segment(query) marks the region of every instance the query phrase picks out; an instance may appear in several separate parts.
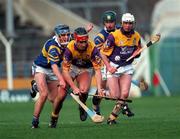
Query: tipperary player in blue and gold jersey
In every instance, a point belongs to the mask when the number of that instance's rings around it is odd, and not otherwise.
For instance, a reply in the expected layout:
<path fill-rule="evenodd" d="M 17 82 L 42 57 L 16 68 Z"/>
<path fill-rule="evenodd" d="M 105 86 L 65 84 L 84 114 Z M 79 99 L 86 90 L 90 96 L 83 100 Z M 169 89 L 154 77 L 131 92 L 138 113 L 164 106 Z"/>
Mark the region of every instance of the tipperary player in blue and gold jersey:
<path fill-rule="evenodd" d="M 66 87 L 66 83 L 61 72 L 61 63 L 63 59 L 63 55 L 66 47 L 70 40 L 70 31 L 69 26 L 65 25 L 57 25 L 54 30 L 55 34 L 55 36 L 47 41 L 44 45 L 40 54 L 34 61 L 34 63 L 32 67 L 32 71 L 35 79 L 33 86 L 35 84 L 37 85 L 37 89 L 39 92 L 39 97 L 36 102 L 35 105 L 33 116 L 32 124 L 32 128 L 38 128 L 40 114 L 43 107 L 46 101 L 46 99 L 49 99 L 52 103 L 53 107 L 53 111 L 51 116 L 51 120 L 49 125 L 51 128 L 55 128 L 57 123 L 59 112 L 60 111 L 63 104 L 63 102 L 66 96 L 65 87 Z"/>
<path fill-rule="evenodd" d="M 116 25 L 116 13 L 113 11 L 107 11 L 103 13 L 102 17 L 102 21 L 104 26 L 103 28 L 97 35 L 94 39 L 95 46 L 97 47 L 99 51 L 100 51 L 100 50 L 104 44 L 106 40 L 109 35 L 109 33 L 115 31 L 115 30 L 120 28 L 120 27 Z M 92 100 L 93 106 L 93 110 L 98 114 L 100 114 L 100 103 L 102 99 L 102 98 L 95 96 L 93 96 Z M 102 88 L 106 89 L 106 86 L 107 74 L 105 65 L 102 65 L 101 69 L 102 79 Z M 98 93 L 96 90 L 96 94 Z"/>
<path fill-rule="evenodd" d="M 104 27 L 103 28 L 97 35 L 94 39 L 94 44 L 95 42 L 96 47 L 98 47 L 98 49 L 102 49 L 101 48 L 109 35 L 109 33 L 114 32 L 115 30 L 120 28 L 120 25 L 116 24 L 116 13 L 113 11 L 107 11 L 103 13 L 102 19 Z"/>
<path fill-rule="evenodd" d="M 141 47 L 141 38 L 139 34 L 139 33 L 134 30 L 135 23 L 135 19 L 133 15 L 129 13 L 127 13 L 122 15 L 122 27 L 113 32 L 111 32 L 101 50 L 101 52 L 102 58 L 107 69 L 107 83 L 110 91 L 110 95 L 117 98 L 123 99 L 127 99 L 129 95 L 130 86 L 131 86 L 132 75 L 134 71 L 132 64 L 133 60 L 133 59 L 127 62 L 126 61 L 137 49 Z M 108 119 L 107 123 L 110 124 L 114 124 L 116 123 L 116 119 L 122 107 L 126 107 L 126 111 L 123 112 L 126 114 L 134 115 L 123 101 L 117 101 L 117 102 L 113 110 Z"/>
<path fill-rule="evenodd" d="M 89 41 L 88 36 L 88 34 L 85 28 L 80 27 L 74 30 L 74 39 L 76 40 L 72 40 L 68 45 L 66 51 L 65 49 L 63 64 L 63 74 L 65 79 L 72 89 L 74 93 L 79 95 L 80 100 L 84 103 L 86 102 L 88 95 L 89 88 L 90 88 L 93 70 L 94 68 L 97 85 L 97 86 L 99 93 L 101 90 L 101 70 L 100 72 L 101 66 L 101 59 L 99 51 L 95 46 L 93 42 Z M 87 113 L 81 108 L 83 107 L 79 107 L 80 113 L 80 120 L 85 121 L 87 117 Z M 75 84 L 73 80 L 76 80 L 77 85 Z"/>

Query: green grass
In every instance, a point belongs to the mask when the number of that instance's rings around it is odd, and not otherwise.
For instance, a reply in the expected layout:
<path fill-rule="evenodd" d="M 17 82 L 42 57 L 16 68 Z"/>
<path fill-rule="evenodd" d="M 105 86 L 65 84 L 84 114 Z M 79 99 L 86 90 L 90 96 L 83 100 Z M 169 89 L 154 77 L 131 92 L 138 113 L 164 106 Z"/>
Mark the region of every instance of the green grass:
<path fill-rule="evenodd" d="M 135 114 L 134 118 L 129 118 L 125 116 L 121 115 L 118 119 L 118 124 L 111 126 L 107 125 L 106 122 L 99 124 L 94 124 L 88 117 L 88 120 L 82 123 L 79 119 L 79 115 L 76 103 L 71 99 L 67 99 L 64 104 L 59 121 L 57 129 L 51 129 L 47 127 L 49 120 L 49 116 L 51 112 L 51 107 L 50 103 L 46 103 L 41 115 L 40 122 L 40 129 L 30 129 L 34 103 L 35 102 L 23 103 L 0 103 L 0 139 L 58 139 L 56 138 L 65 139 L 119 139 L 117 138 L 126 139 L 130 138 L 133 139 L 135 138 L 140 139 L 157 139 L 161 138 L 166 139 L 172 138 L 170 139 L 180 138 L 180 96 L 178 97 L 145 97 L 138 99 L 134 99 L 132 104 L 130 106 Z M 114 103 L 113 101 L 103 100 L 102 103 L 102 114 L 107 118 L 113 107 Z M 88 106 L 91 107 L 91 101 L 88 101 Z"/>

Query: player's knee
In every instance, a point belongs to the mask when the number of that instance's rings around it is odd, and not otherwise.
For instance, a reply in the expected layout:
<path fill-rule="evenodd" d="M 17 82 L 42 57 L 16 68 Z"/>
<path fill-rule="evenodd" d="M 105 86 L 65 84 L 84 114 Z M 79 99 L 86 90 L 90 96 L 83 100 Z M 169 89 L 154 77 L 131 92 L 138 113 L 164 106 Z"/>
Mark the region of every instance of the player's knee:
<path fill-rule="evenodd" d="M 46 100 L 48 97 L 48 93 L 40 93 L 39 99 L 40 98 L 42 100 Z"/>
<path fill-rule="evenodd" d="M 128 98 L 129 94 L 129 92 L 125 92 L 122 94 L 122 98 Z"/>
<path fill-rule="evenodd" d="M 80 92 L 84 94 L 88 94 L 89 88 L 87 87 L 84 87 L 79 89 L 82 91 Z"/>

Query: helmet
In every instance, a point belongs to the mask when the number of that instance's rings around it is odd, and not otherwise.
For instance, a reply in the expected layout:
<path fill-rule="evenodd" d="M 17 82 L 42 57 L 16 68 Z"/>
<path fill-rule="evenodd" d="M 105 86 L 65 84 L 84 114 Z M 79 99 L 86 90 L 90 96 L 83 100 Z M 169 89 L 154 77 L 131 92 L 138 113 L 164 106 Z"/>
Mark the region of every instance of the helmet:
<path fill-rule="evenodd" d="M 61 45 L 66 46 L 69 42 L 71 39 L 70 30 L 69 26 L 61 24 L 59 25 L 57 25 L 54 29 L 54 33 L 55 31 L 56 36 L 58 36 L 59 40 L 58 40 Z M 60 36 L 64 34 L 68 35 L 64 38 L 63 36 Z"/>
<path fill-rule="evenodd" d="M 116 13 L 113 11 L 108 11 L 104 12 L 102 17 L 103 23 L 108 22 L 116 22 Z"/>
<path fill-rule="evenodd" d="M 70 29 L 69 26 L 61 24 L 59 25 L 57 25 L 54 29 L 55 34 L 59 36 L 59 35 L 64 34 L 70 33 Z"/>
<path fill-rule="evenodd" d="M 135 20 L 134 16 L 130 13 L 126 13 L 122 15 L 122 22 L 135 22 Z"/>
<path fill-rule="evenodd" d="M 74 39 L 77 41 L 87 41 L 88 39 L 88 34 L 85 28 L 83 27 L 79 27 L 75 29 L 74 34 Z"/>

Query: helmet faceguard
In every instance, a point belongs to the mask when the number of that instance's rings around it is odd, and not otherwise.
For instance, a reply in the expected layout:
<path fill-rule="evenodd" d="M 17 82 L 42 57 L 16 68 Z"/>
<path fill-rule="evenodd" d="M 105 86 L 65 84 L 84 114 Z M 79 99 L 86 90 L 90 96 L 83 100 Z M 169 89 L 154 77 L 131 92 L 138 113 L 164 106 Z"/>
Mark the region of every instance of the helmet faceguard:
<path fill-rule="evenodd" d="M 64 46 L 68 44 L 71 38 L 70 31 L 70 30 L 69 26 L 65 25 L 60 25 L 62 24 L 58 25 L 54 28 L 54 31 L 56 35 L 59 39 L 58 39 L 60 44 Z"/>
<path fill-rule="evenodd" d="M 122 22 L 122 28 L 124 31 L 124 33 L 128 34 L 134 31 L 135 24 L 135 20 L 134 16 L 130 13 L 126 13 L 124 14 L 123 15 L 121 20 Z"/>

